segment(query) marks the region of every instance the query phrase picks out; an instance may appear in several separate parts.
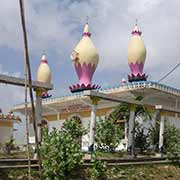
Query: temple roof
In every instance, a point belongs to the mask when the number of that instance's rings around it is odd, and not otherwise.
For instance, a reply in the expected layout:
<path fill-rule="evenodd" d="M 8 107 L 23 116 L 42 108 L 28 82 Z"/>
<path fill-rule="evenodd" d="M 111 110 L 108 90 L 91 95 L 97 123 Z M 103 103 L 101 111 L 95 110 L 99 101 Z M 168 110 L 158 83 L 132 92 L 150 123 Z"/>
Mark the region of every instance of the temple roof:
<path fill-rule="evenodd" d="M 157 105 L 162 105 L 171 108 L 176 108 L 180 109 L 180 103 L 176 103 L 180 101 L 180 90 L 175 88 L 154 82 L 148 81 L 144 82 L 138 82 L 128 83 L 124 85 L 120 86 L 111 87 L 102 89 L 98 91 L 93 91 L 115 96 L 114 97 L 122 98 L 122 101 L 133 102 L 135 103 L 137 97 L 141 96 L 144 98 L 143 99 L 142 103 L 146 106 L 153 108 Z M 55 114 L 58 112 L 62 113 L 76 113 L 87 110 L 90 110 L 90 98 L 85 95 L 85 92 L 80 92 L 82 93 L 77 93 L 65 96 L 58 97 L 54 98 L 51 98 L 43 100 L 43 114 L 44 116 L 48 115 Z M 104 108 L 115 107 L 115 106 L 120 103 L 105 100 L 101 100 L 99 103 L 98 109 Z M 12 110 L 15 112 L 19 112 L 24 113 L 24 104 L 22 104 L 14 106 Z M 30 103 L 29 106 L 30 108 Z"/>

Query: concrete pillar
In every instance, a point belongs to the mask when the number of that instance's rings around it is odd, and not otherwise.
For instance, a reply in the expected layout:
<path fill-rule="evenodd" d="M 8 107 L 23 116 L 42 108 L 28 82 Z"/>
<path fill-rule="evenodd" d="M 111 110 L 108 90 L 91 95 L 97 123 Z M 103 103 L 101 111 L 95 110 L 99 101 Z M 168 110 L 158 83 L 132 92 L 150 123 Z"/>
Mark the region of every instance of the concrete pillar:
<path fill-rule="evenodd" d="M 127 146 L 128 138 L 128 122 L 129 121 L 125 120 L 124 125 L 124 136 L 125 134 L 124 138 L 126 143 L 126 147 L 125 148 L 127 149 L 128 144 Z"/>
<path fill-rule="evenodd" d="M 96 98 L 91 98 L 92 102 L 91 113 L 90 125 L 89 136 L 89 145 L 88 149 L 90 153 L 93 153 L 94 149 L 94 138 L 95 134 L 96 122 L 96 111 L 98 103 L 98 99 Z"/>
<path fill-rule="evenodd" d="M 134 131 L 135 117 L 135 111 L 136 107 L 135 105 L 131 105 L 130 110 L 129 126 L 128 139 L 128 150 L 132 156 L 133 154 L 134 156 Z"/>
<path fill-rule="evenodd" d="M 155 128 L 156 124 L 158 118 L 159 120 L 160 114 L 160 110 L 155 110 L 155 111 L 152 116 L 152 123 L 151 121 L 152 126 L 154 126 Z"/>
<path fill-rule="evenodd" d="M 161 115 L 160 125 L 159 138 L 159 152 L 162 152 L 163 150 L 164 135 L 165 121 L 165 116 Z"/>
<path fill-rule="evenodd" d="M 124 123 L 124 128 L 125 140 L 129 139 L 128 138 L 128 123 L 126 119 Z"/>
<path fill-rule="evenodd" d="M 41 123 L 42 111 L 42 90 L 36 90 L 36 109 L 35 113 L 36 119 L 36 124 L 38 136 L 38 142 L 41 142 L 41 125 L 40 127 Z"/>
<path fill-rule="evenodd" d="M 60 120 L 60 114 L 61 113 L 57 112 L 57 120 Z"/>

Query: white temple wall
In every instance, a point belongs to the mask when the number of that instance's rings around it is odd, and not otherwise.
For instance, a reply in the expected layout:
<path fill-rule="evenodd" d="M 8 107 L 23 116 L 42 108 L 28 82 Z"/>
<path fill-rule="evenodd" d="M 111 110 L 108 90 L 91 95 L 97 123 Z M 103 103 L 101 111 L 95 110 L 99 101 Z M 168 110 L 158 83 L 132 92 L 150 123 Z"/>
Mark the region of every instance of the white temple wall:
<path fill-rule="evenodd" d="M 13 138 L 13 127 L 8 127 L 2 126 L 4 127 L 0 127 L 0 143 L 3 144 L 4 144 L 11 139 L 12 136 Z"/>
<path fill-rule="evenodd" d="M 171 124 L 174 125 L 178 128 L 180 128 L 180 118 L 172 117 L 167 117 L 167 121 Z"/>
<path fill-rule="evenodd" d="M 55 128 L 60 129 L 62 126 L 65 120 L 66 119 L 61 119 L 63 120 L 49 121 L 48 123 L 48 127 L 49 131 L 52 131 L 54 127 Z"/>

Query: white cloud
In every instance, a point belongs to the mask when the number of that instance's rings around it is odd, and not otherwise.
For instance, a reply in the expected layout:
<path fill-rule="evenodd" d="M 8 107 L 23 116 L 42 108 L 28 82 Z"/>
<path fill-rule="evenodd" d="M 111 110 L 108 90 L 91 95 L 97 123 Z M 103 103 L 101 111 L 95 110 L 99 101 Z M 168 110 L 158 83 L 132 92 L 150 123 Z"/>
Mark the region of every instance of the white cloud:
<path fill-rule="evenodd" d="M 0 97 L 1 95 L 0 107 L 4 113 L 7 113 L 10 109 L 11 107 L 17 103 L 19 103 L 23 102 L 24 98 L 23 88 L 21 88 L 19 87 L 6 84 L 0 84 Z M 0 74 L 4 74 L 13 76 L 18 77 L 20 76 L 20 72 L 16 72 L 10 73 L 6 71 L 4 71 L 3 67 L 0 63 Z"/>
<path fill-rule="evenodd" d="M 127 50 L 128 40 L 132 37 L 130 33 L 133 27 L 136 18 L 138 18 L 140 26 L 143 32 L 143 36 L 147 49 L 147 62 L 145 68 L 148 73 L 153 77 L 155 72 L 159 70 L 159 66 L 161 65 L 160 71 L 166 72 L 172 64 L 177 62 L 179 57 L 180 35 L 179 33 L 180 29 L 179 21 L 180 17 L 180 0 L 175 0 L 171 2 L 160 0 L 138 0 L 131 0 L 123 1 L 115 0 L 111 1 L 107 0 L 72 1 L 68 0 L 57 1 L 41 0 L 32 0 L 30 1 L 25 1 L 26 16 L 31 53 L 40 54 L 43 49 L 44 49 L 50 52 L 56 52 L 59 57 L 56 63 L 61 60 L 61 64 L 65 63 L 71 51 L 78 41 L 81 35 L 82 24 L 84 23 L 87 15 L 90 16 L 90 25 L 92 33 L 92 38 L 100 54 L 100 63 L 98 69 L 100 71 L 111 71 L 115 69 L 121 71 L 129 71 L 127 63 Z M 0 11 L 0 46 L 7 46 L 18 50 L 22 49 L 22 36 L 18 4 L 18 0 L 2 0 Z"/>

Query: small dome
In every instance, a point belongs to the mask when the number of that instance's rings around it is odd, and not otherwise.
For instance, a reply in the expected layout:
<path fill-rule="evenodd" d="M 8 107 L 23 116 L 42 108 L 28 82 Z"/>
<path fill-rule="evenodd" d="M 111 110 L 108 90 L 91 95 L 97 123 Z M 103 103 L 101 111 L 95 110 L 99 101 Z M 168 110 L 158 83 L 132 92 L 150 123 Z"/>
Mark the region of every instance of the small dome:
<path fill-rule="evenodd" d="M 128 63 L 131 64 L 142 64 L 140 63 L 144 64 L 146 56 L 146 50 L 143 40 L 141 38 L 141 32 L 138 27 L 136 23 L 134 30 L 132 32 L 132 37 L 130 41 L 129 40 L 128 51 Z"/>
<path fill-rule="evenodd" d="M 37 73 L 37 81 L 43 82 L 46 83 L 50 83 L 51 81 L 51 73 L 46 57 L 45 53 L 43 56 L 42 54 L 41 62 L 38 68 Z"/>
<path fill-rule="evenodd" d="M 84 29 L 83 33 L 82 38 L 75 48 L 71 55 L 71 59 L 75 61 L 75 63 L 78 63 L 82 65 L 84 64 L 88 65 L 89 64 L 97 66 L 97 65 L 99 61 L 99 56 L 97 51 L 90 37 L 91 35 L 91 33 L 89 31 L 89 26 L 87 22 L 84 27 Z"/>

